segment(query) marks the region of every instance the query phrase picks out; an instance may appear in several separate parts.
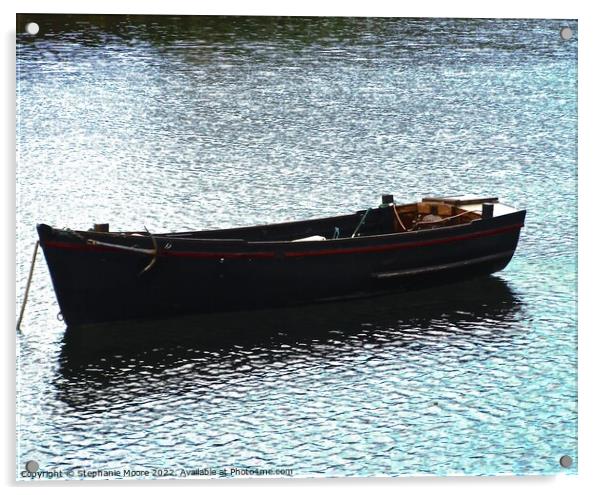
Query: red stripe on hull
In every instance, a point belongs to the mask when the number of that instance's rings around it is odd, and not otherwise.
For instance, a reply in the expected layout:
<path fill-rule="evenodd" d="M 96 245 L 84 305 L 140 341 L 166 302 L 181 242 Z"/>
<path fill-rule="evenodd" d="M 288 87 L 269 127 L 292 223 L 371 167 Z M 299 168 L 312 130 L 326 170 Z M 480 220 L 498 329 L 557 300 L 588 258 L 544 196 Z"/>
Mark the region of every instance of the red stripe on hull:
<path fill-rule="evenodd" d="M 378 246 L 357 247 L 303 251 L 283 252 L 284 257 L 297 257 L 363 253 L 381 252 L 401 249 L 405 249 L 456 242 L 471 239 L 496 235 L 501 233 L 519 229 L 523 227 L 521 223 L 484 231 L 451 237 Z M 276 258 L 276 252 L 217 252 L 173 251 L 162 250 L 158 256 L 177 257 L 211 259 L 222 258 L 226 259 L 233 258 Z M 98 246 L 57 241 L 48 241 L 44 243 L 44 247 L 72 250 L 98 252 L 124 252 L 118 249 L 102 246 Z"/>
<path fill-rule="evenodd" d="M 200 252 L 170 251 L 164 250 L 159 252 L 159 256 L 176 257 L 203 258 L 272 258 L 277 254 L 273 252 L 222 252 L 218 253 L 212 252 Z M 113 248 L 104 246 L 71 243 L 56 241 L 48 241 L 44 243 L 45 247 L 79 251 L 98 252 L 126 252 L 117 248 Z M 148 256 L 152 256 L 150 253 Z"/>
<path fill-rule="evenodd" d="M 505 232 L 522 228 L 523 224 L 521 223 L 495 229 L 452 237 L 413 242 L 400 243 L 381 246 L 370 246 L 355 248 L 346 248 L 323 250 L 288 252 L 283 254 L 288 257 L 319 256 L 324 254 L 328 255 L 333 254 L 348 254 L 357 253 L 380 252 L 393 250 L 427 246 L 432 245 L 450 243 L 470 239 L 495 235 Z"/>

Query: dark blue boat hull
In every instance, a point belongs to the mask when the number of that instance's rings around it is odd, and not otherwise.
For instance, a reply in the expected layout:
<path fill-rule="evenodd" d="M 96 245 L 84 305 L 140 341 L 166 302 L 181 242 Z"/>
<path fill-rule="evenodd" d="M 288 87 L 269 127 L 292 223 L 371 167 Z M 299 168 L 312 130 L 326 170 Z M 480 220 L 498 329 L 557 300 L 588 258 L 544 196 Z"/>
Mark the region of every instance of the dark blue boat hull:
<path fill-rule="evenodd" d="M 77 232 L 57 229 L 41 224 L 37 228 L 63 318 L 70 327 L 113 321 L 144 318 L 159 318 L 191 314 L 255 309 L 303 304 L 310 302 L 361 297 L 388 292 L 409 290 L 458 281 L 502 270 L 510 261 L 516 248 L 526 212 L 517 211 L 513 213 L 456 226 L 393 234 L 299 242 L 224 239 L 225 235 L 245 234 L 243 230 L 215 231 L 214 240 L 207 231 L 200 236 L 164 235 L 154 237 L 92 232 Z M 287 225 L 296 233 L 308 231 L 301 222 L 276 226 L 286 232 Z M 344 228 L 357 222 L 357 216 L 339 217 L 338 223 Z M 336 219 L 328 219 L 323 226 L 328 230 Z"/>

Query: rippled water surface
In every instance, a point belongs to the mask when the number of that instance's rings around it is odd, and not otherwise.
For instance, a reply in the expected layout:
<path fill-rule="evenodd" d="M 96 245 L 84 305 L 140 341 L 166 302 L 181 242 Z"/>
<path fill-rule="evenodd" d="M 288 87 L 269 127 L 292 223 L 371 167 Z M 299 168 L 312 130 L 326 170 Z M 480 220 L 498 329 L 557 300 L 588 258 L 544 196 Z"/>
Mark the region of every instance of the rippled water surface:
<path fill-rule="evenodd" d="M 540 473 L 577 472 L 576 176 L 577 172 L 577 25 L 575 21 L 531 20 L 193 18 L 188 17 L 37 16 L 38 36 L 17 35 L 17 292 L 20 300 L 26 282 L 37 222 L 86 229 L 95 221 L 110 221 L 112 229 L 164 231 L 233 226 L 338 214 L 377 204 L 381 193 L 393 192 L 399 200 L 414 200 L 426 194 L 491 193 L 529 212 L 515 258 L 503 272 L 488 278 L 411 294 L 302 308 L 151 323 L 145 327 L 115 326 L 83 335 L 67 331 L 56 317 L 58 308 L 43 257 L 39 257 L 22 331 L 17 337 L 18 373 L 17 478 L 27 460 L 36 459 L 43 470 L 122 469 L 195 469 L 292 469 L 295 476 Z M 563 42 L 558 33 L 565 24 L 573 28 L 574 38 Z M 576 461 L 570 469 L 561 468 L 558 459 L 567 453 Z"/>

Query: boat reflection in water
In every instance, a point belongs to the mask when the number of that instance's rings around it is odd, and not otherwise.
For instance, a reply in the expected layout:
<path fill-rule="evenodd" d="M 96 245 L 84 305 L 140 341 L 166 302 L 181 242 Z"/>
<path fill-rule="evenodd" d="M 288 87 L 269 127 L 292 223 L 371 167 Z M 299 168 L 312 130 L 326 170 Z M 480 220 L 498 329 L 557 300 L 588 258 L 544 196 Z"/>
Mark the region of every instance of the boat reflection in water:
<path fill-rule="evenodd" d="M 469 340 L 471 346 L 483 345 L 485 354 L 498 352 L 496 344 L 504 348 L 522 327 L 521 302 L 502 279 L 491 276 L 462 283 L 432 289 L 368 299 L 265 311 L 207 315 L 161 321 L 107 325 L 84 329 L 66 329 L 60 360 L 60 372 L 57 386 L 62 400 L 75 405 L 110 396 L 111 392 L 141 394 L 162 384 L 168 388 L 184 386 L 183 375 L 188 380 L 205 382 L 223 379 L 219 373 L 259 373 L 267 366 L 277 363 L 284 365 L 300 360 L 337 362 L 362 349 L 370 348 L 377 358 L 381 348 L 388 353 L 399 351 L 399 359 L 403 359 L 404 349 L 411 348 L 412 352 L 435 341 L 439 343 L 456 339 Z"/>

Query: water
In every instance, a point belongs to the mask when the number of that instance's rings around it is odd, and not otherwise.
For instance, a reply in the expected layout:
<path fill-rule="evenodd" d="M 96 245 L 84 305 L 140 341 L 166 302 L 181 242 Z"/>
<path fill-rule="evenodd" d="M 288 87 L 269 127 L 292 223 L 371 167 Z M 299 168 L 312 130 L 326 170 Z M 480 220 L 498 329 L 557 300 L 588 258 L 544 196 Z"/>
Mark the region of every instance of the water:
<path fill-rule="evenodd" d="M 397 200 L 414 200 L 426 194 L 494 193 L 510 204 L 529 209 L 516 256 L 506 270 L 490 278 L 419 293 L 308 308 L 160 323 L 149 329 L 114 328 L 83 337 L 64 330 L 43 257 L 38 260 L 22 333 L 17 336 L 18 371 L 17 478 L 27 460 L 36 459 L 43 470 L 86 470 L 163 469 L 154 475 L 180 476 L 182 469 L 251 469 L 292 469 L 294 476 L 446 474 L 549 474 L 577 472 L 577 318 L 576 314 L 577 182 L 577 21 L 535 20 L 189 18 L 96 16 L 36 16 L 42 30 L 35 36 L 17 35 L 17 294 L 23 294 L 38 222 L 87 230 L 93 222 L 109 221 L 112 229 L 163 231 L 223 227 L 340 214 L 377 204 L 381 193 L 395 192 Z M 575 38 L 563 42 L 558 33 L 565 24 L 574 29 Z M 570 469 L 561 468 L 558 461 L 565 453 L 576 461 Z"/>

